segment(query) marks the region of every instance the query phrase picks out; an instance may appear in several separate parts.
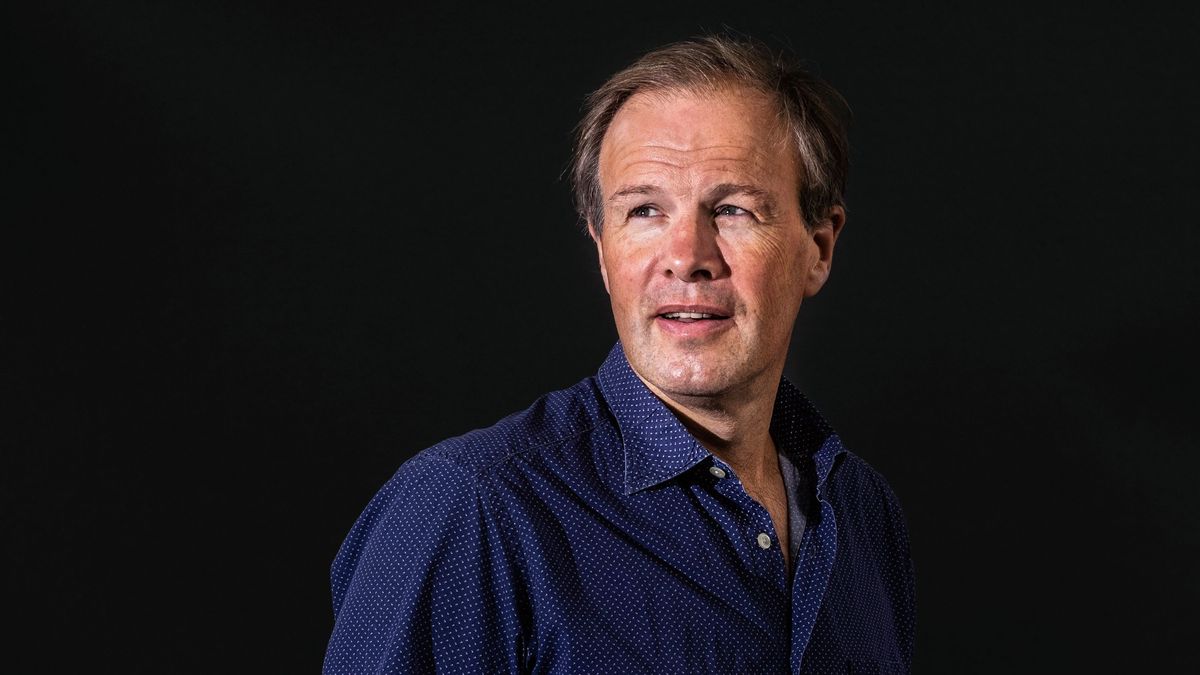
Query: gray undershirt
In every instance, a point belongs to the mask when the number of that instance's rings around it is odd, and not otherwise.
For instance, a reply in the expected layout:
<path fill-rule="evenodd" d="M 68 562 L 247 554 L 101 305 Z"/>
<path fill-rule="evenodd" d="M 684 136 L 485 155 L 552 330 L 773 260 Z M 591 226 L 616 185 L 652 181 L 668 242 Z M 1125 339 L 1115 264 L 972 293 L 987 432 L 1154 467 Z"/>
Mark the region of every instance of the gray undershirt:
<path fill-rule="evenodd" d="M 806 479 L 806 473 L 802 467 L 797 467 L 787 455 L 779 453 L 779 465 L 787 496 L 787 502 L 789 545 L 789 559 L 791 563 L 789 571 L 789 579 L 798 559 L 801 541 L 806 525 L 811 506 L 815 500 L 815 495 L 811 494 L 811 482 Z"/>

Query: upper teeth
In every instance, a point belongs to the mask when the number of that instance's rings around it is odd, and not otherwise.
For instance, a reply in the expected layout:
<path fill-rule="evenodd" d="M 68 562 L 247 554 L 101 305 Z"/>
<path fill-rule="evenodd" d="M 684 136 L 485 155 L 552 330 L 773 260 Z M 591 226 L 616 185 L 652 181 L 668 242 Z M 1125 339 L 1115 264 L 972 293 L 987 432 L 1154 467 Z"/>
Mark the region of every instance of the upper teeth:
<path fill-rule="evenodd" d="M 700 319 L 714 318 L 715 315 L 706 313 L 688 312 L 670 312 L 663 315 L 667 318 Z"/>

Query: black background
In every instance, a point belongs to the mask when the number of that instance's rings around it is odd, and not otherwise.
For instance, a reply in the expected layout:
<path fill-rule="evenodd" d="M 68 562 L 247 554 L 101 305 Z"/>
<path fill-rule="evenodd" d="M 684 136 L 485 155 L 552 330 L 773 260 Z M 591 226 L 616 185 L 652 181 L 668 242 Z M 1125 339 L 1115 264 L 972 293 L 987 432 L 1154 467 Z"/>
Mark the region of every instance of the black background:
<path fill-rule="evenodd" d="M 316 671 L 332 624 L 326 573 L 340 541 L 367 500 L 407 456 L 439 440 L 491 422 L 595 371 L 616 336 L 590 244 L 580 233 L 561 174 L 583 96 L 648 48 L 726 25 L 796 51 L 846 95 L 855 111 L 849 214 L 830 285 L 802 311 L 789 370 L 855 450 L 887 475 L 906 507 L 920 589 L 916 673 L 1109 672 L 1196 667 L 1200 557 L 1195 420 L 1197 268 L 1195 10 L 1047 6 L 917 9 L 828 3 L 722 7 L 591 4 L 562 10 L 449 2 L 409 9 L 401 3 L 46 3 L 7 18 L 6 163 L 2 308 L 4 579 L 10 672 L 54 672 L 82 662 L 120 672 Z"/>

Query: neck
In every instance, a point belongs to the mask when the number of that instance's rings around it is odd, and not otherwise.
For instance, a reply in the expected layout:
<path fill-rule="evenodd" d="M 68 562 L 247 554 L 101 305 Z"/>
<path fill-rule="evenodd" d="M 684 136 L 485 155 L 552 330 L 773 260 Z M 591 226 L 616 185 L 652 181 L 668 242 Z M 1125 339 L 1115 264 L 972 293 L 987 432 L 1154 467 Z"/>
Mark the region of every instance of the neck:
<path fill-rule="evenodd" d="M 776 449 L 770 434 L 770 424 L 782 369 L 782 365 L 754 383 L 740 389 L 714 396 L 697 396 L 672 394 L 659 389 L 643 378 L 646 385 L 676 416 L 704 447 L 732 467 L 741 476 L 754 482 L 770 471 L 777 471 Z"/>

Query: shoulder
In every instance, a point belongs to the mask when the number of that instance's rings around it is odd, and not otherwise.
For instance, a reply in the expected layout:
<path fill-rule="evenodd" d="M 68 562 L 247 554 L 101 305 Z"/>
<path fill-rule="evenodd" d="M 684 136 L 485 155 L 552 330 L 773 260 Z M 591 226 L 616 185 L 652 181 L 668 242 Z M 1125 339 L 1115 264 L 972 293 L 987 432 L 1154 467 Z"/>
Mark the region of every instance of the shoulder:
<path fill-rule="evenodd" d="M 521 458 L 540 453 L 586 432 L 601 413 L 601 402 L 591 377 L 570 388 L 545 395 L 525 410 L 509 416 L 492 426 L 449 439 L 421 451 L 403 463 L 373 497 L 345 539 L 331 568 L 335 608 L 339 607 L 356 574 L 363 572 L 362 563 L 375 561 L 367 566 L 402 567 L 415 571 L 443 557 L 448 545 L 468 545 L 491 530 L 485 524 L 493 520 L 487 485 L 491 477 Z"/>
<path fill-rule="evenodd" d="M 433 466 L 440 466 L 440 471 L 456 471 L 473 480 L 479 480 L 520 456 L 539 453 L 580 436 L 594 427 L 605 405 L 593 378 L 588 378 L 571 387 L 544 395 L 526 409 L 508 416 L 491 426 L 448 439 L 420 452 L 401 467 L 398 476 L 410 474 L 415 478 Z"/>
<path fill-rule="evenodd" d="M 344 541 L 330 570 L 335 624 L 325 664 L 328 672 L 434 672 L 438 663 L 473 672 L 516 671 L 517 663 L 518 617 L 512 604 L 521 596 L 522 562 L 498 486 L 535 463 L 523 460 L 555 448 L 572 446 L 566 439 L 579 437 L 604 412 L 593 384 L 588 379 L 569 389 L 545 395 L 524 411 L 509 416 L 494 425 L 437 443 L 405 461 L 368 504 Z"/>
<path fill-rule="evenodd" d="M 841 499 L 856 502 L 876 502 L 890 510 L 900 511 L 900 502 L 890 485 L 883 475 L 862 458 L 847 449 L 841 455 L 835 465 L 829 480 L 829 490 L 831 497 L 835 496 Z"/>
<path fill-rule="evenodd" d="M 422 450 L 404 462 L 376 494 L 356 524 L 356 532 L 371 532 L 381 520 L 411 521 L 426 518 L 443 520 L 447 513 L 471 508 L 473 502 L 478 506 L 480 484 L 519 458 L 540 453 L 590 430 L 601 413 L 602 401 L 591 377 L 569 388 L 544 395 L 526 409 L 508 416 L 491 426 L 448 439 Z"/>
<path fill-rule="evenodd" d="M 907 558 L 909 545 L 906 523 L 900 500 L 884 476 L 858 455 L 846 450 L 836 463 L 825 488 L 825 495 L 838 515 L 839 530 L 872 549 L 901 558 Z"/>

